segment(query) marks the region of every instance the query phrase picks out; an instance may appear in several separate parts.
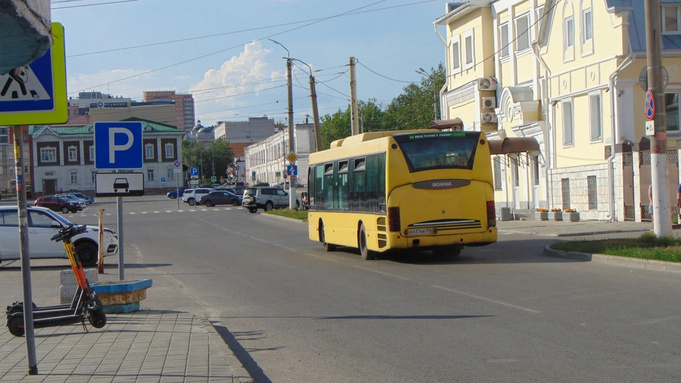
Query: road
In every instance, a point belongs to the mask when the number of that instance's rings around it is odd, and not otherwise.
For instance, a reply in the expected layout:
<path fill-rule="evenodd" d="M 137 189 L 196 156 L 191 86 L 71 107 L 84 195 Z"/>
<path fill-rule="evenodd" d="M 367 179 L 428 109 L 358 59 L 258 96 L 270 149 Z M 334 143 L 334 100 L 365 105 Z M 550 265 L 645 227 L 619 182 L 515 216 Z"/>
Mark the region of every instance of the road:
<path fill-rule="evenodd" d="M 664 382 L 677 380 L 681 373 L 678 345 L 681 338 L 681 281 L 678 274 L 543 257 L 541 249 L 556 239 L 516 234 L 500 234 L 499 242 L 491 246 L 465 249 L 457 260 L 442 260 L 424 253 L 416 255 L 400 254 L 377 261 L 362 261 L 355 250 L 326 253 L 320 244 L 308 241 L 306 224 L 231 207 L 194 208 L 183 205 L 179 213 L 176 201 L 157 197 L 124 199 L 126 279 L 152 278 L 154 283 L 142 308 L 190 311 L 206 315 L 258 382 L 422 382 L 633 381 Z M 66 215 L 78 223 L 93 222 L 97 205 L 107 208 L 106 226 L 115 226 L 115 203 L 101 199 L 81 215 Z M 107 258 L 107 275 L 117 275 L 115 260 Z M 2 269 L 3 277 L 14 270 Z"/>

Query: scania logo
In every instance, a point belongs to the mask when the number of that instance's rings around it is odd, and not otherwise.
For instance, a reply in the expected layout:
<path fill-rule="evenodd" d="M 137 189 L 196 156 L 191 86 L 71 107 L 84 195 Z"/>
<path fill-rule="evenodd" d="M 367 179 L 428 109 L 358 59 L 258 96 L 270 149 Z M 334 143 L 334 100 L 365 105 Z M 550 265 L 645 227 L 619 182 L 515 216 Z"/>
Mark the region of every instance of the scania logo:
<path fill-rule="evenodd" d="M 451 181 L 447 181 L 443 182 L 434 182 L 430 185 L 434 188 L 437 188 L 452 187 L 453 185 Z"/>

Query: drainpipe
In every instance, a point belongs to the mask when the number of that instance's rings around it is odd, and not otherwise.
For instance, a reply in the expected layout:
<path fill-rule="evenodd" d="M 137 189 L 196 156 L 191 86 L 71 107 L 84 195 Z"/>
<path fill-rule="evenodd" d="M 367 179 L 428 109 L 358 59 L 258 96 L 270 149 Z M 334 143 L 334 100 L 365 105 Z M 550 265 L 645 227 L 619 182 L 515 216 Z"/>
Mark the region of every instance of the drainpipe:
<path fill-rule="evenodd" d="M 611 222 L 615 221 L 615 175 L 613 167 L 614 163 L 616 141 L 619 130 L 618 121 L 616 118 L 617 114 L 615 110 L 617 106 L 617 92 L 615 88 L 615 77 L 617 77 L 621 71 L 634 61 L 634 54 L 631 48 L 631 43 L 629 43 L 629 54 L 613 73 L 609 77 L 609 85 L 611 101 L 611 113 L 610 117 L 611 121 L 611 153 L 607 160 L 608 167 L 609 189 L 609 213 L 608 217 Z"/>
<path fill-rule="evenodd" d="M 535 57 L 540 64 L 544 69 L 546 73 L 546 85 L 545 94 L 542 101 L 542 104 L 548 107 L 547 124 L 545 124 L 546 133 L 544 143 L 544 153 L 551 154 L 549 158 L 544 157 L 546 161 L 544 169 L 546 183 L 545 192 L 545 196 L 547 203 L 547 208 L 550 208 L 552 204 L 551 196 L 552 186 L 552 182 L 550 182 L 550 169 L 556 163 L 553 159 L 555 154 L 554 150 L 550 150 L 552 145 L 555 150 L 554 140 L 554 133 L 552 129 L 555 125 L 553 109 L 553 105 L 550 105 L 550 101 L 549 97 L 550 93 L 551 77 L 551 71 L 549 67 L 543 59 L 539 51 L 538 43 L 536 41 L 532 43 L 532 50 Z"/>

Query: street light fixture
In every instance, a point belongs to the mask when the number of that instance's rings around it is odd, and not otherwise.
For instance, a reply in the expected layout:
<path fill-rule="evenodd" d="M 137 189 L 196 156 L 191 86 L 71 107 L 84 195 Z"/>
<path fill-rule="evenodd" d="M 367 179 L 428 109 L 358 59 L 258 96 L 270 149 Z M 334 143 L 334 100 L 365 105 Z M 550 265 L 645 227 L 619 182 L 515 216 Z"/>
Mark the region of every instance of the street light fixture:
<path fill-rule="evenodd" d="M 315 151 L 321 151 L 321 135 L 318 110 L 315 80 L 314 76 L 312 75 L 312 71 L 311 66 L 299 59 L 291 58 L 291 60 L 297 61 L 307 66 L 310 72 L 309 79 L 311 98 L 312 107 L 313 111 L 313 115 L 315 138 Z"/>
<path fill-rule="evenodd" d="M 436 93 L 434 89 L 431 89 L 431 91 L 433 95 L 433 102 L 434 116 L 434 120 L 438 120 L 437 105 L 437 97 Z M 419 67 L 415 72 L 426 77 L 430 77 L 431 74 L 427 73 L 423 68 Z M 432 88 L 432 82 L 431 84 L 431 88 Z"/>
<path fill-rule="evenodd" d="M 287 56 L 283 58 L 287 59 L 287 78 L 288 100 L 288 115 L 289 137 L 289 153 L 295 153 L 293 123 L 293 108 L 292 101 L 293 97 L 292 90 L 292 61 L 290 56 L 290 52 L 283 44 L 271 39 L 267 39 L 283 48 L 287 51 Z M 296 198 L 294 183 L 290 181 L 289 205 L 289 209 L 294 209 Z M 291 165 L 295 165 L 295 161 L 292 161 Z"/>

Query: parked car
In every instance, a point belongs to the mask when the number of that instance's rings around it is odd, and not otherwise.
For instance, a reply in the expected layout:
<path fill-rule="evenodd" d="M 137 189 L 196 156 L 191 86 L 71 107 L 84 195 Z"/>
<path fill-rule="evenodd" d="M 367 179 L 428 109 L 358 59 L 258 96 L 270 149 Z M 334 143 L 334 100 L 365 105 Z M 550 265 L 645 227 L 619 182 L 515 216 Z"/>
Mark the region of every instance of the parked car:
<path fill-rule="evenodd" d="M 64 198 L 70 201 L 75 201 L 78 205 L 78 210 L 83 210 L 87 205 L 87 204 L 86 200 L 82 199 L 79 198 L 72 194 L 57 194 L 56 196 Z"/>
<path fill-rule="evenodd" d="M 81 199 L 86 200 L 87 205 L 88 204 L 91 204 L 95 202 L 95 197 L 93 196 L 87 195 L 81 192 L 73 192 L 69 194 L 71 194 Z"/>
<path fill-rule="evenodd" d="M 183 196 L 185 190 L 182 186 L 178 189 L 172 190 L 167 193 L 166 194 L 167 197 L 171 199 L 175 199 Z M 179 194 L 178 196 L 178 192 L 179 190 Z"/>
<path fill-rule="evenodd" d="M 30 258 L 67 258 L 63 243 L 52 241 L 51 239 L 61 228 L 74 224 L 63 217 L 47 208 L 39 207 L 28 207 L 28 230 Z M 0 206 L 0 262 L 20 259 L 20 240 L 18 226 L 17 206 Z M 76 253 L 84 267 L 91 267 L 98 264 L 98 250 L 99 230 L 97 226 L 87 226 L 87 231 L 72 238 Z M 104 256 L 110 256 L 118 253 L 118 238 L 113 230 L 105 228 L 102 245 Z"/>
<path fill-rule="evenodd" d="M 79 209 L 80 204 L 75 201 L 71 201 L 65 198 L 52 195 L 46 195 L 37 198 L 34 202 L 34 206 L 40 207 L 44 207 L 50 209 L 54 211 L 59 211 L 65 214 L 70 212 L 75 214 Z"/>
<path fill-rule="evenodd" d="M 243 197 L 235 194 L 228 191 L 221 190 L 217 190 L 209 193 L 200 197 L 199 202 L 200 205 L 204 205 L 210 207 L 217 205 L 224 204 L 230 204 L 234 206 L 240 206 L 242 202 Z"/>
<path fill-rule="evenodd" d="M 197 188 L 195 189 L 186 189 L 182 197 L 182 201 L 189 204 L 190 206 L 194 206 L 200 199 L 200 197 L 209 193 L 214 190 L 210 188 Z"/>
<path fill-rule="evenodd" d="M 246 188 L 243 197 L 242 206 L 248 209 L 250 213 L 255 213 L 258 208 L 264 209 L 266 211 L 270 211 L 276 208 L 289 208 L 289 193 L 278 187 L 253 187 L 251 188 Z M 296 198 L 296 206 L 300 207 L 300 202 Z"/>

